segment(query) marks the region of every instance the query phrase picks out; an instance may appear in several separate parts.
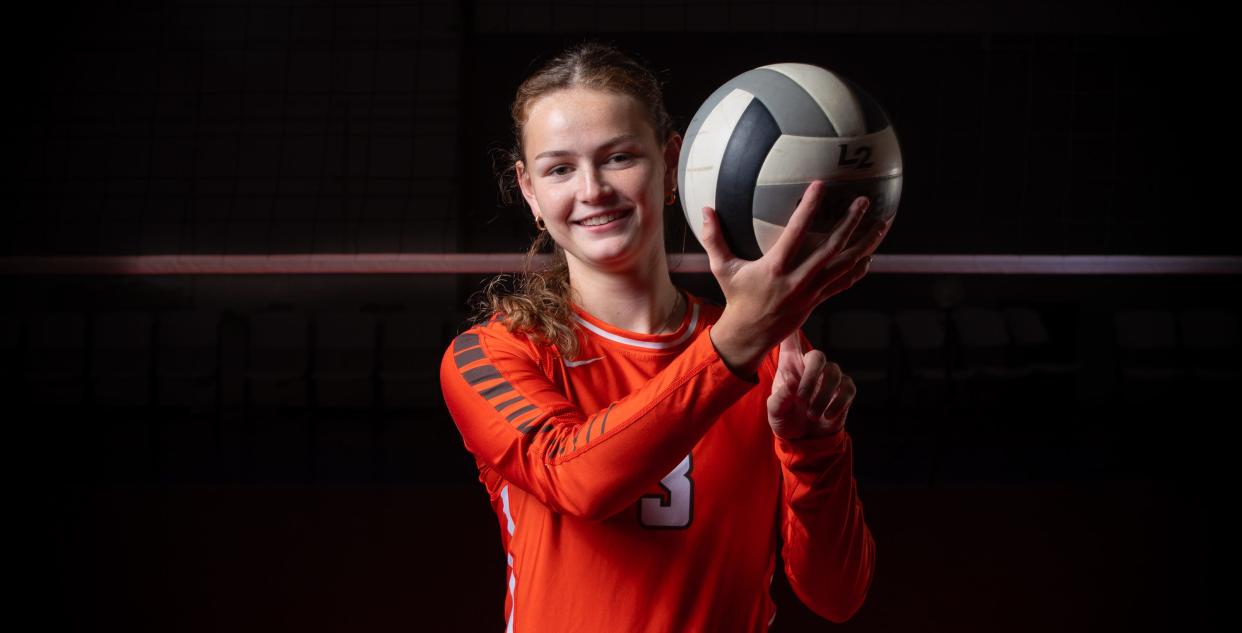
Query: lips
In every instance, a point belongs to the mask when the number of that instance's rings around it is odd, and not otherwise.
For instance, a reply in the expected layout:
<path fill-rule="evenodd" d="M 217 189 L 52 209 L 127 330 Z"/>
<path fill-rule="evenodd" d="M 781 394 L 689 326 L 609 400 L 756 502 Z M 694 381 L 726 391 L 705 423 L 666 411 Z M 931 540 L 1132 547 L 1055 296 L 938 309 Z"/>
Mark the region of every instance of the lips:
<path fill-rule="evenodd" d="M 618 220 L 628 215 L 633 210 L 626 208 L 624 209 L 619 209 L 611 210 L 592 215 L 575 222 L 576 224 L 583 225 L 588 220 L 616 214 Z"/>

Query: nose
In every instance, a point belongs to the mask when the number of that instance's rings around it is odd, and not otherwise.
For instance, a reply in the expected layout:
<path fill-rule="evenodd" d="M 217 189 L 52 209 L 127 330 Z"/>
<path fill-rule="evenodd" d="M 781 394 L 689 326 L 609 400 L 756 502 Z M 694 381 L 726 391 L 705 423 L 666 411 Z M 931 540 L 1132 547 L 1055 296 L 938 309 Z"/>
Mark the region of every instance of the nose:
<path fill-rule="evenodd" d="M 613 194 L 613 189 L 606 179 L 602 177 L 599 171 L 595 169 L 585 169 L 580 171 L 583 180 L 580 189 L 580 201 L 587 204 L 596 203 L 607 199 Z"/>

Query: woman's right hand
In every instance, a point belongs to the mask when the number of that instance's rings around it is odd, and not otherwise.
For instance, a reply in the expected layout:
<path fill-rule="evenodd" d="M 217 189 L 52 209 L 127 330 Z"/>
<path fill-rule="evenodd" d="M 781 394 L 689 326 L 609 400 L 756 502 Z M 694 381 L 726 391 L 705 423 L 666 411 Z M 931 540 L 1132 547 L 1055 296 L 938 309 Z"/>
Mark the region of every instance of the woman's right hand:
<path fill-rule="evenodd" d="M 747 260 L 735 256 L 726 245 L 714 208 L 704 207 L 704 223 L 701 239 L 709 258 L 711 271 L 721 285 L 726 301 L 724 311 L 712 328 L 712 340 L 725 363 L 739 375 L 754 376 L 766 352 L 800 327 L 820 303 L 850 287 L 866 274 L 871 255 L 882 240 L 891 221 L 877 222 L 868 233 L 851 242 L 852 235 L 870 203 L 866 197 L 856 197 L 847 215 L 834 227 L 828 238 L 814 247 L 803 260 L 796 260 L 810 224 L 823 196 L 824 182 L 817 180 L 812 182 L 776 243 L 758 260 Z"/>

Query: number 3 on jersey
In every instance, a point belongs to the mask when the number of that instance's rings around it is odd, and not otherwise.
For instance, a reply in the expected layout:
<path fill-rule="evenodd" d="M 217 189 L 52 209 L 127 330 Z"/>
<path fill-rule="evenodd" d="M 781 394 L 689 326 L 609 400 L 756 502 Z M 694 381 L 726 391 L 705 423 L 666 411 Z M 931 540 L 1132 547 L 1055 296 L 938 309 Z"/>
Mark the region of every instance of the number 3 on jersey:
<path fill-rule="evenodd" d="M 639 522 L 642 526 L 650 528 L 684 528 L 689 525 L 692 517 L 693 480 L 688 476 L 692 469 L 691 454 L 687 454 L 685 458 L 666 476 L 661 480 L 660 485 L 667 493 L 668 502 L 665 502 L 664 495 L 645 495 L 640 500 Z"/>

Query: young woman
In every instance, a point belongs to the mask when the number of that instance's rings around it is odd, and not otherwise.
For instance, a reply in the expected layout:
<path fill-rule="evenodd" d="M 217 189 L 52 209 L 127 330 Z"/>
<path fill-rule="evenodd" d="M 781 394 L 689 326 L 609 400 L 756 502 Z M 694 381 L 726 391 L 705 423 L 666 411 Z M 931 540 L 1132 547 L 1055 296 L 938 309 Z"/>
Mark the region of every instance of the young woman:
<path fill-rule="evenodd" d="M 855 391 L 852 381 L 812 346 L 799 329 L 816 306 L 860 280 L 887 225 L 853 236 L 867 201 L 860 197 L 833 234 L 802 261 L 794 261 L 824 184 L 812 183 L 776 247 L 754 262 L 730 254 L 713 211 L 705 207 L 704 240 L 712 271 L 726 295 L 723 308 L 673 285 L 664 246 L 664 207 L 674 205 L 680 138 L 664 108 L 659 82 L 646 67 L 607 44 L 589 41 L 565 51 L 523 82 L 512 107 L 515 141 L 510 166 L 540 232 L 528 255 L 553 242 L 553 267 L 523 275 L 518 291 L 502 295 L 491 287 L 473 327 L 457 336 L 442 358 L 441 381 L 446 404 L 477 466 L 498 518 L 509 569 L 505 609 L 509 631 L 767 631 L 776 614 L 769 592 L 779 545 L 792 588 L 809 609 L 836 623 L 850 618 L 863 603 L 874 571 L 875 547 L 853 479 L 851 438 L 843 427 Z"/>

